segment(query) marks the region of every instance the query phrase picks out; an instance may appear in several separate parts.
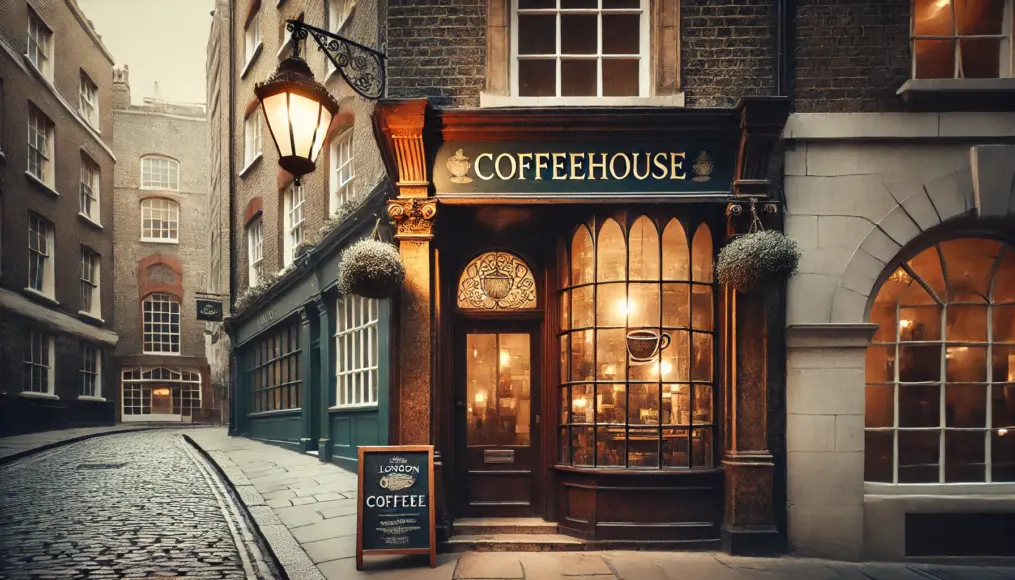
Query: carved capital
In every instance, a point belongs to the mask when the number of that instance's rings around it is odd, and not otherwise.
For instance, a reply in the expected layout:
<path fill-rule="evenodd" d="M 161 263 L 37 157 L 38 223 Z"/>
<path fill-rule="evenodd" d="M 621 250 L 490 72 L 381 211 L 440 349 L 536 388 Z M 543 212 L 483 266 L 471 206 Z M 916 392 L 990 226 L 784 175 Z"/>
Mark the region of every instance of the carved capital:
<path fill-rule="evenodd" d="M 428 240 L 432 238 L 434 221 L 437 211 L 437 201 L 432 198 L 400 198 L 388 201 L 388 214 L 395 222 L 397 226 L 396 239 L 424 239 Z"/>

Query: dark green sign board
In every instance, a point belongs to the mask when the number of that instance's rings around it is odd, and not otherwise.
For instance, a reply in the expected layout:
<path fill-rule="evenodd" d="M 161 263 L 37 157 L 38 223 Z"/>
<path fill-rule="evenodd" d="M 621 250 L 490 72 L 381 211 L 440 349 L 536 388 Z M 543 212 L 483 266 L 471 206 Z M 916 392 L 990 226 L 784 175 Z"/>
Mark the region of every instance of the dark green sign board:
<path fill-rule="evenodd" d="M 223 304 L 221 300 L 197 299 L 197 320 L 206 321 L 221 321 L 223 318 Z"/>
<path fill-rule="evenodd" d="M 381 447 L 359 447 L 357 553 L 357 570 L 363 570 L 363 554 L 430 554 L 430 568 L 436 567 L 436 550 L 434 516 L 433 446 L 385 446 Z"/>
<path fill-rule="evenodd" d="M 731 193 L 738 148 L 736 140 L 707 140 L 667 141 L 638 143 L 585 141 L 537 142 L 490 142 L 452 141 L 444 143 L 437 153 L 433 175 L 437 196 L 443 198 L 493 197 L 549 200 L 575 198 L 696 198 L 725 197 Z"/>

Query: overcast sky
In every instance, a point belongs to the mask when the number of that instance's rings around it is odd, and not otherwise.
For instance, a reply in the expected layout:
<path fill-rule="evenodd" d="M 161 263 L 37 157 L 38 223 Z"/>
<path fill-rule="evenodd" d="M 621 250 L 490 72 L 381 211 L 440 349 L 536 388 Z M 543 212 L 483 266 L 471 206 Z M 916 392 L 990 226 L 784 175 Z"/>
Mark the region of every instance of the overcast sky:
<path fill-rule="evenodd" d="M 128 64 L 132 102 L 139 105 L 144 97 L 156 97 L 164 100 L 180 102 L 206 103 L 206 81 L 205 70 L 207 41 L 211 22 L 211 11 L 214 7 L 214 0 L 78 0 L 78 5 L 93 23 L 103 42 L 113 56 L 119 69 Z M 158 82 L 158 95 L 154 90 Z"/>

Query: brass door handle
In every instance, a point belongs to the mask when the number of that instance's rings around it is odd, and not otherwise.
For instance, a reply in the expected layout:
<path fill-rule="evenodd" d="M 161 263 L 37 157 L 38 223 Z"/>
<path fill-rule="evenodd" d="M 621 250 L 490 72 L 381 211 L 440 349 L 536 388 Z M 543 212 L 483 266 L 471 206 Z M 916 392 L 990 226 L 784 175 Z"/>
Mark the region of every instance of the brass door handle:
<path fill-rule="evenodd" d="M 541 422 L 541 416 L 538 414 L 536 414 L 535 418 L 535 422 L 538 426 Z"/>

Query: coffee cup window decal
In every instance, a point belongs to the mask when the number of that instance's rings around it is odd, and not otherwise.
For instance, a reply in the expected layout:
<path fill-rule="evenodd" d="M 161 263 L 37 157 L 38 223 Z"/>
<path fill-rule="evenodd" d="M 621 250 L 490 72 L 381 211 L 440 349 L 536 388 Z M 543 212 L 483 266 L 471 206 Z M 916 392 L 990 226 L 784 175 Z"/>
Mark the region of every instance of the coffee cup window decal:
<path fill-rule="evenodd" d="M 518 257 L 505 252 L 494 251 L 485 253 L 474 259 L 464 268 L 459 283 L 457 304 L 459 308 L 490 310 L 529 309 L 537 306 L 535 281 L 530 268 Z"/>
<path fill-rule="evenodd" d="M 647 364 L 655 361 L 662 351 L 666 349 L 671 343 L 671 335 L 652 328 L 629 329 L 626 337 L 627 347 L 631 365 Z"/>

